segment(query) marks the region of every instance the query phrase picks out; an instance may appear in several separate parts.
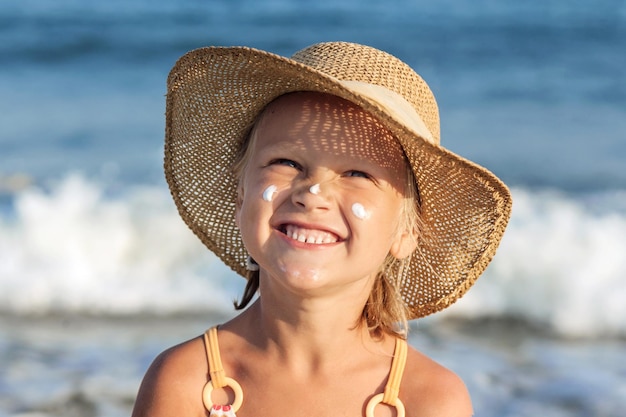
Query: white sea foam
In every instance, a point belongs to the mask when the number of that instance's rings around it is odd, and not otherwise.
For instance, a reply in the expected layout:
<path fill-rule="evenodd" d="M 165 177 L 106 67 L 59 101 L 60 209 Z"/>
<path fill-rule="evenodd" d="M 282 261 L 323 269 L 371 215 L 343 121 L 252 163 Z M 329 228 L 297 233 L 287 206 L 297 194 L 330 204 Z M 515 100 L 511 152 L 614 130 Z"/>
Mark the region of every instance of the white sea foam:
<path fill-rule="evenodd" d="M 625 194 L 617 193 L 590 201 L 578 201 L 553 192 L 531 192 L 514 189 L 514 207 L 511 221 L 494 261 L 472 290 L 446 314 L 475 317 L 508 315 L 547 325 L 564 334 L 575 336 L 588 336 L 601 334 L 626 335 L 626 214 L 622 211 Z M 598 201 L 613 202 L 616 208 L 597 205 Z"/>
<path fill-rule="evenodd" d="M 226 278 L 224 268 L 181 222 L 167 192 L 160 188 L 137 188 L 125 198 L 105 198 L 101 187 L 75 175 L 69 177 L 48 192 L 32 188 L 22 192 L 15 199 L 15 213 L 0 219 L 0 308 L 7 312 L 40 314 L 52 311 L 82 311 L 92 313 L 130 313 L 153 312 L 166 313 L 229 308 L 236 291 L 224 290 L 221 284 Z"/>
<path fill-rule="evenodd" d="M 14 196 L 12 209 L 0 212 L 0 309 L 14 314 L 43 314 L 53 311 L 117 314 L 195 312 L 213 310 L 232 312 L 231 300 L 241 294 L 244 282 L 214 257 L 182 223 L 165 188 L 159 186 L 134 188 L 117 197 L 106 196 L 100 185 L 73 174 L 46 192 L 35 187 L 20 191 Z M 437 317 L 490 317 L 513 316 L 544 325 L 568 335 L 626 335 L 626 219 L 624 195 L 616 193 L 602 199 L 610 205 L 599 207 L 598 196 L 581 200 L 553 193 L 515 189 L 512 219 L 497 255 L 485 274 L 464 298 Z"/>

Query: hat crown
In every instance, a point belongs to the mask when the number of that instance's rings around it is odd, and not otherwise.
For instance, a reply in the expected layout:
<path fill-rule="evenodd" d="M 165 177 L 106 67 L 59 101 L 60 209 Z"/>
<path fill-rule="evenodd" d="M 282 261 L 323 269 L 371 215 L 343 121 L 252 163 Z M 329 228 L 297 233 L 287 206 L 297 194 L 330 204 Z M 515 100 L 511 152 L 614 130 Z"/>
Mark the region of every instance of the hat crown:
<path fill-rule="evenodd" d="M 368 46 L 345 42 L 328 42 L 316 44 L 296 52 L 291 58 L 296 61 L 343 81 L 356 81 L 384 87 L 398 94 L 411 104 L 432 135 L 437 144 L 440 140 L 440 125 L 438 107 L 434 96 L 428 85 L 411 67 L 392 55 L 380 50 Z"/>

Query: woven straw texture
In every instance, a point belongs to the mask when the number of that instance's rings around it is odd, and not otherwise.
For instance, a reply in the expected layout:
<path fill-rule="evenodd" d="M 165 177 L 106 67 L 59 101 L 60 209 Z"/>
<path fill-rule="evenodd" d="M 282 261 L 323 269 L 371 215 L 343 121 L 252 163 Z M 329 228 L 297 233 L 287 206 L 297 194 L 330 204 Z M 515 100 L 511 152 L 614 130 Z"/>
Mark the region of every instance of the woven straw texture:
<path fill-rule="evenodd" d="M 509 219 L 511 208 L 511 196 L 506 186 L 489 171 L 441 147 L 437 104 L 428 86 L 410 67 L 391 55 L 370 47 L 342 42 L 317 44 L 296 53 L 291 59 L 244 47 L 222 48 L 203 48 L 189 52 L 176 63 L 169 75 L 166 115 L 165 174 L 172 194 L 182 218 L 203 243 L 237 273 L 246 277 L 246 252 L 235 224 L 236 182 L 231 171 L 231 166 L 250 127 L 263 108 L 278 96 L 295 91 L 315 91 L 333 94 L 353 102 L 371 113 L 384 123 L 400 142 L 411 164 L 419 189 L 425 233 L 403 274 L 400 292 L 410 311 L 409 319 L 426 316 L 449 306 L 469 289 L 491 261 Z M 433 143 L 415 134 L 401 119 L 390 115 L 376 102 L 341 84 L 340 80 L 358 81 L 382 86 L 404 97 L 419 115 L 434 139 Z"/>

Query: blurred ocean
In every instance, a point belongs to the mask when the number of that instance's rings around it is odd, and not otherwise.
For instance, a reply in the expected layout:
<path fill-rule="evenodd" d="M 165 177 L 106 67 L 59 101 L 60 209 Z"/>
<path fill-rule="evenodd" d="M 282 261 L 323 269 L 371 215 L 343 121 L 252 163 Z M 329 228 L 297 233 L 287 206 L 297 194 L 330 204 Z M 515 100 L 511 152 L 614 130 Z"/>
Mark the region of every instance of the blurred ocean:
<path fill-rule="evenodd" d="M 494 262 L 472 290 L 448 311 L 417 323 L 410 341 L 462 375 L 471 390 L 478 416 L 623 416 L 626 408 L 626 52 L 626 2 L 617 0 L 569 1 L 424 0 L 386 2 L 363 0 L 301 2 L 284 0 L 259 1 L 69 0 L 6 0 L 0 3 L 0 370 L 0 416 L 127 416 L 142 374 L 157 352 L 232 314 L 231 300 L 241 294 L 243 282 L 213 258 L 187 229 L 177 215 L 162 174 L 165 80 L 176 59 L 188 50 L 207 45 L 247 45 L 286 55 L 318 41 L 343 40 L 368 44 L 394 54 L 412 66 L 431 85 L 440 106 L 444 146 L 491 169 L 513 188 L 514 215 Z"/>

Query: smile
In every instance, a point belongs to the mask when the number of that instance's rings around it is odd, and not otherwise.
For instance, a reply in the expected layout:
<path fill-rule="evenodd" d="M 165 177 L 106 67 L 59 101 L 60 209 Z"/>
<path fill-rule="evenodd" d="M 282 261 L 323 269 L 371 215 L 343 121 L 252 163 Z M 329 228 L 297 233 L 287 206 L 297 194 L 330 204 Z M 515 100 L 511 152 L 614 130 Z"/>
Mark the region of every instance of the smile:
<path fill-rule="evenodd" d="M 290 238 L 299 242 L 313 244 L 326 244 L 335 243 L 339 240 L 338 236 L 332 233 L 325 231 L 313 229 L 308 229 L 296 226 L 292 224 L 286 224 L 281 227 L 280 231 Z"/>

